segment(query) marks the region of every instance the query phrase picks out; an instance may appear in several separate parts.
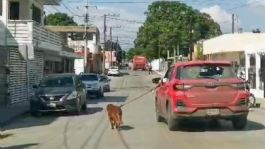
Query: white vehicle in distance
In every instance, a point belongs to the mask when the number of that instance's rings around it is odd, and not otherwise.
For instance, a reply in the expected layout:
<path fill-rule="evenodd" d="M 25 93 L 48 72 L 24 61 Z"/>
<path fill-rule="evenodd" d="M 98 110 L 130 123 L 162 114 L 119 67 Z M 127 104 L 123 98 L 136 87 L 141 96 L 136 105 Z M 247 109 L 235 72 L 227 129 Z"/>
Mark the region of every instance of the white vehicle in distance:
<path fill-rule="evenodd" d="M 111 66 L 109 69 L 107 74 L 109 75 L 107 76 L 120 76 L 121 74 L 118 66 Z"/>

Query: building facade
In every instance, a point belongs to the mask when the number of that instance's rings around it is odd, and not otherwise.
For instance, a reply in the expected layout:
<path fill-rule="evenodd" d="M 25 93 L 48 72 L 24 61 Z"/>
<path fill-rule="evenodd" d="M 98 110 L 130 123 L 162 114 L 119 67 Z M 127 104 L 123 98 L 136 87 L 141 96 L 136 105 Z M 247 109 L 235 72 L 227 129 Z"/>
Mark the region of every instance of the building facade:
<path fill-rule="evenodd" d="M 32 87 L 34 84 L 38 84 L 45 74 L 49 73 L 64 72 L 72 72 L 73 70 L 71 62 L 75 57 L 74 53 L 68 50 L 64 46 L 64 37 L 60 34 L 49 30 L 43 26 L 44 14 L 43 9 L 44 5 L 58 5 L 60 0 L 0 0 L 0 74 L 0 106 L 10 105 L 28 100 L 33 91 Z"/>
<path fill-rule="evenodd" d="M 84 53 L 85 47 L 85 32 L 85 27 L 83 26 L 47 26 L 48 29 L 57 32 L 61 33 L 64 37 L 67 37 L 66 43 L 68 47 L 69 47 L 75 50 L 73 51 L 78 54 L 82 59 L 76 60 L 78 66 L 74 69 L 79 69 L 75 71 L 80 73 L 80 69 L 78 68 L 77 67 L 83 67 L 85 66 L 79 66 L 83 63 L 84 59 L 85 51 Z M 99 31 L 97 27 L 87 27 L 87 54 L 86 56 L 87 60 L 86 64 L 87 64 L 85 69 L 87 72 L 100 73 L 102 72 L 102 57 L 100 45 L 100 35 Z"/>
<path fill-rule="evenodd" d="M 204 41 L 203 46 L 203 54 L 210 60 L 222 60 L 231 61 L 233 64 L 236 72 L 239 76 L 243 74 L 243 77 L 250 82 L 251 92 L 255 94 L 256 97 L 264 98 L 264 82 L 265 74 L 264 76 L 265 62 L 265 33 L 242 33 L 238 34 L 227 34 L 214 38 Z"/>

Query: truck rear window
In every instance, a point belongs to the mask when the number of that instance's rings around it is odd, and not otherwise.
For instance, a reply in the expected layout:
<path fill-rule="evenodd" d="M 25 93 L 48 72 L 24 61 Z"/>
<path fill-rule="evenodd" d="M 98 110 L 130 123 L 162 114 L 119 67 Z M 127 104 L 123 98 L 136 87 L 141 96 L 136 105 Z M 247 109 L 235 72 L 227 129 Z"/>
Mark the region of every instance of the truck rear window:
<path fill-rule="evenodd" d="M 215 79 L 224 78 L 235 78 L 236 76 L 231 66 L 227 65 L 210 64 L 206 64 L 204 65 L 186 66 L 181 68 L 180 71 L 179 78 L 182 79 L 195 79 L 212 78 L 217 78 Z"/>

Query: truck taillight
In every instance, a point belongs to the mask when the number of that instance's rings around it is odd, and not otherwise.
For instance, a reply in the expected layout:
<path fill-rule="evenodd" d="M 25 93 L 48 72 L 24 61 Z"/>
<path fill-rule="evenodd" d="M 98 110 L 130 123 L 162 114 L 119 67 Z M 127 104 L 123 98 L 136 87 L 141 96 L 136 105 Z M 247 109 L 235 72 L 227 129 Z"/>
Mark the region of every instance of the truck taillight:
<path fill-rule="evenodd" d="M 236 84 L 232 84 L 231 86 L 236 89 L 243 90 L 247 89 L 246 88 L 246 84 L 244 83 L 234 83 Z"/>
<path fill-rule="evenodd" d="M 187 90 L 192 88 L 192 85 L 179 84 L 175 84 L 174 87 L 175 90 Z"/>

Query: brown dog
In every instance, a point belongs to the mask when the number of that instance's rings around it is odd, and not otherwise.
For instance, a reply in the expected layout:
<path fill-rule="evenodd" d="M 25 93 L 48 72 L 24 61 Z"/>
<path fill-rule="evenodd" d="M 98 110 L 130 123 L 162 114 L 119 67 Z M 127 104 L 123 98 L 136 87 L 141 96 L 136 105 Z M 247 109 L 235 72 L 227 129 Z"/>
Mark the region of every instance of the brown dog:
<path fill-rule="evenodd" d="M 114 129 L 114 127 L 117 129 L 119 129 L 121 124 L 122 124 L 122 112 L 121 107 L 113 105 L 114 104 L 108 104 L 106 108 L 108 113 L 109 120 L 111 124 L 111 128 Z"/>

